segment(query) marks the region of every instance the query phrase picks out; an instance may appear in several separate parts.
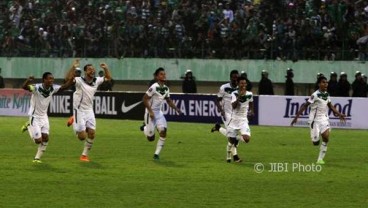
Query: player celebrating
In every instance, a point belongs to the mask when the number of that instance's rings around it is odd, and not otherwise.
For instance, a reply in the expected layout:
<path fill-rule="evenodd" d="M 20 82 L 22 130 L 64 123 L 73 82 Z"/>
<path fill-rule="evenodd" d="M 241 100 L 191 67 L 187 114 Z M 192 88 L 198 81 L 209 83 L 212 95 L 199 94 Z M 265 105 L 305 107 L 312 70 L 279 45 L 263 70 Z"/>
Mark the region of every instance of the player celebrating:
<path fill-rule="evenodd" d="M 234 162 L 240 162 L 242 161 L 239 157 L 237 153 L 237 147 L 240 140 L 246 143 L 250 141 L 251 132 L 248 123 L 247 116 L 253 116 L 254 109 L 253 100 L 253 96 L 252 92 L 246 90 L 247 83 L 245 77 L 238 77 L 238 90 L 232 92 L 231 97 L 232 112 L 231 116 L 228 121 L 227 134 L 229 142 L 227 146 L 228 154 L 230 154 L 228 149 L 232 149 L 233 158 Z M 230 162 L 232 160 L 227 157 L 227 162 Z M 237 138 L 239 131 L 241 136 Z"/>
<path fill-rule="evenodd" d="M 167 123 L 162 111 L 161 110 L 164 99 L 170 107 L 174 109 L 180 114 L 181 112 L 179 108 L 175 106 L 175 105 L 170 98 L 169 89 L 165 84 L 166 78 L 166 74 L 164 69 L 160 67 L 155 71 L 154 75 L 157 82 L 151 85 L 149 89 L 148 89 L 143 97 L 143 102 L 145 106 L 145 115 L 144 117 L 145 125 L 142 129 L 144 133 L 149 141 L 155 141 L 155 132 L 156 126 L 159 133 L 160 137 L 157 143 L 156 148 L 153 159 L 155 160 L 159 160 L 159 155 L 164 145 L 166 138 L 167 127 Z"/>
<path fill-rule="evenodd" d="M 222 118 L 225 128 L 223 127 L 218 123 L 216 123 L 214 127 L 211 130 L 211 132 L 218 131 L 222 134 L 227 138 L 227 133 L 226 129 L 228 125 L 228 122 L 230 118 L 232 111 L 231 97 L 231 93 L 237 90 L 238 89 L 237 82 L 239 76 L 239 72 L 236 70 L 232 70 L 230 73 L 230 82 L 222 85 L 219 90 L 219 91 L 217 95 L 217 100 L 216 104 L 218 109 L 221 113 Z M 227 157 L 227 161 L 231 160 L 231 149 L 228 148 L 232 146 L 232 145 L 229 141 L 227 151 L 228 152 Z"/>
<path fill-rule="evenodd" d="M 317 160 L 317 164 L 325 164 L 324 159 L 327 149 L 327 144 L 329 140 L 330 130 L 329 120 L 328 113 L 328 109 L 331 109 L 335 115 L 339 117 L 341 121 L 345 122 L 345 115 L 338 112 L 332 104 L 329 95 L 327 91 L 328 84 L 327 80 L 324 76 L 320 76 L 317 81 L 319 89 L 314 92 L 305 104 L 303 104 L 293 120 L 292 119 L 291 126 L 292 126 L 296 123 L 298 118 L 307 108 L 310 104 L 311 110 L 309 116 L 309 121 L 311 138 L 314 145 L 317 146 L 320 144 L 320 134 L 322 137 L 322 143 L 320 147 L 319 155 Z"/>
<path fill-rule="evenodd" d="M 95 68 L 90 63 L 84 66 L 84 77 L 75 77 L 74 80 L 76 90 L 73 94 L 73 118 L 74 116 L 73 128 L 76 133 L 78 137 L 81 141 L 85 141 L 84 148 L 79 160 L 86 162 L 90 161 L 88 154 L 93 144 L 95 136 L 96 124 L 95 115 L 93 109 L 93 101 L 94 95 L 97 91 L 97 87 L 105 81 L 111 81 L 111 75 L 107 65 L 105 63 L 101 63 L 100 66 L 104 71 L 104 77 L 95 77 Z"/>
<path fill-rule="evenodd" d="M 29 133 L 32 140 L 38 145 L 38 149 L 33 161 L 35 163 L 41 163 L 41 157 L 46 150 L 48 144 L 49 138 L 49 131 L 50 127 L 47 112 L 48 107 L 52 99 L 52 95 L 58 92 L 66 89 L 72 85 L 74 66 L 77 62 L 74 62 L 73 65 L 67 74 L 67 82 L 61 86 L 54 83 L 54 78 L 51 72 L 45 72 L 42 77 L 42 83 L 32 84 L 30 83 L 34 80 L 34 76 L 30 76 L 23 84 L 22 88 L 31 92 L 32 93 L 29 112 L 29 120 L 24 131 L 28 130 Z"/>

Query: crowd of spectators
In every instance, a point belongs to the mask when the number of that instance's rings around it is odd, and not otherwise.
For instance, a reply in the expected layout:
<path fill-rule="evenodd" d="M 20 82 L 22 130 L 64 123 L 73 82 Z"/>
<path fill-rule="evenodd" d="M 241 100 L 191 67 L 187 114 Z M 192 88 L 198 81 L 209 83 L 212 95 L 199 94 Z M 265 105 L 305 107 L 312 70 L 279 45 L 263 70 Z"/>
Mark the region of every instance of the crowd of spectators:
<path fill-rule="evenodd" d="M 365 52 L 368 38 L 357 40 L 368 34 L 366 23 L 368 15 L 368 2 L 364 0 L 225 0 L 59 0 L 1 0 L 0 5 L 0 37 L 1 43 L 0 56 L 63 57 L 117 57 L 204 58 L 246 59 L 313 60 L 365 60 L 367 56 Z"/>

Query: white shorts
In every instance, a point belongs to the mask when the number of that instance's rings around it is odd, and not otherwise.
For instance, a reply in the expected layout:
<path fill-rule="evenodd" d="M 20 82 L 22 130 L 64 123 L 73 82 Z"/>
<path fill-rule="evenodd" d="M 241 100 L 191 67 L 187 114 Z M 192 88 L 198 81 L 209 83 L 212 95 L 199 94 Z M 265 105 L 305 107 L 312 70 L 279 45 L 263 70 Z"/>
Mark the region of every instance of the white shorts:
<path fill-rule="evenodd" d="M 226 113 L 225 111 L 225 117 L 221 116 L 223 117 L 221 117 L 223 122 L 225 126 L 226 129 L 228 125 L 231 118 L 231 114 L 230 113 Z"/>
<path fill-rule="evenodd" d="M 145 125 L 146 125 L 145 132 L 146 136 L 153 136 L 155 133 L 155 128 L 157 127 L 158 130 L 161 131 L 164 129 L 167 129 L 167 122 L 165 117 L 164 116 L 162 111 L 158 112 L 154 112 L 155 119 L 153 121 L 150 117 L 148 112 L 146 112 L 144 117 Z"/>
<path fill-rule="evenodd" d="M 238 134 L 239 131 L 241 135 L 244 135 L 251 136 L 251 133 L 250 128 L 248 124 L 248 120 L 231 120 L 227 128 L 227 137 L 236 137 Z"/>
<path fill-rule="evenodd" d="M 96 128 L 96 124 L 95 115 L 93 111 L 94 110 L 88 111 L 82 111 L 75 109 L 74 109 L 73 113 L 74 119 L 73 128 L 75 132 L 81 132 L 86 130 L 86 128 L 92 129 L 95 130 Z"/>
<path fill-rule="evenodd" d="M 318 121 L 310 122 L 310 131 L 311 139 L 314 143 L 315 142 L 319 141 L 319 136 L 327 130 L 331 131 L 329 121 L 327 120 L 323 120 L 325 121 Z"/>
<path fill-rule="evenodd" d="M 30 117 L 29 120 L 30 125 L 28 127 L 29 133 L 32 139 L 38 139 L 42 137 L 42 134 L 49 134 L 49 129 L 50 129 L 48 117 L 40 117 L 36 118 L 34 117 Z"/>

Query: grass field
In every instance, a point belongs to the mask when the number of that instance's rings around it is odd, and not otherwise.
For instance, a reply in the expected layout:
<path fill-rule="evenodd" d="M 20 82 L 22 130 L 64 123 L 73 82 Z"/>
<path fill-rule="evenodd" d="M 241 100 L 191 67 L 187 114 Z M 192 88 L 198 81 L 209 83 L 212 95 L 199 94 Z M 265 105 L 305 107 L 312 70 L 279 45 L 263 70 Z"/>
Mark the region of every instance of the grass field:
<path fill-rule="evenodd" d="M 139 130 L 140 121 L 114 120 L 97 119 L 98 128 L 95 143 L 90 154 L 91 163 L 82 163 L 78 159 L 84 145 L 74 137 L 71 128 L 66 127 L 66 118 L 50 118 L 51 130 L 49 146 L 42 159 L 43 164 L 33 164 L 32 160 L 36 151 L 36 145 L 31 142 L 27 133 L 20 133 L 20 127 L 28 118 L 0 117 L 0 181 L 0 207 L 175 207 L 345 207 L 368 207 L 368 142 L 367 131 L 359 130 L 333 130 L 325 160 L 326 164 L 316 171 L 308 169 L 315 161 L 318 155 L 318 148 L 311 145 L 309 137 L 309 130 L 305 128 L 289 128 L 252 126 L 252 141 L 248 144 L 241 144 L 238 149 L 240 157 L 245 161 L 239 164 L 225 162 L 226 139 L 218 133 L 209 133 L 211 124 L 169 123 L 168 139 L 161 155 L 161 160 L 156 162 L 152 158 L 156 143 L 149 143 Z M 271 168 L 271 163 L 281 163 L 287 171 L 269 172 Z M 256 163 L 263 163 L 265 170 L 259 174 L 253 169 Z M 293 170 L 295 164 L 300 166 Z"/>

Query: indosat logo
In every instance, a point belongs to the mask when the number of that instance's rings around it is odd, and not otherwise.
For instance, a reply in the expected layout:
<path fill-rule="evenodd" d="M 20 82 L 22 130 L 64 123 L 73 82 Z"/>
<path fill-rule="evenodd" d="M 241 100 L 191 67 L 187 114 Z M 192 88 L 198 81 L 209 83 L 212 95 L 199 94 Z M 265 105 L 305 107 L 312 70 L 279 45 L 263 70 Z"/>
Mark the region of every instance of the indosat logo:
<path fill-rule="evenodd" d="M 285 112 L 283 117 L 286 118 L 294 118 L 302 105 L 306 102 L 309 99 L 305 99 L 305 102 L 299 103 L 301 102 L 293 102 L 293 98 L 286 98 Z M 348 99 L 346 103 L 335 103 L 334 106 L 335 107 L 337 111 L 346 115 L 346 121 L 351 120 L 351 113 L 353 100 L 352 99 Z M 307 108 L 300 116 L 299 118 L 304 119 L 302 118 L 309 119 L 310 107 Z M 339 117 L 335 116 L 331 109 L 328 112 L 329 119 L 335 120 L 333 119 L 339 120 Z"/>

